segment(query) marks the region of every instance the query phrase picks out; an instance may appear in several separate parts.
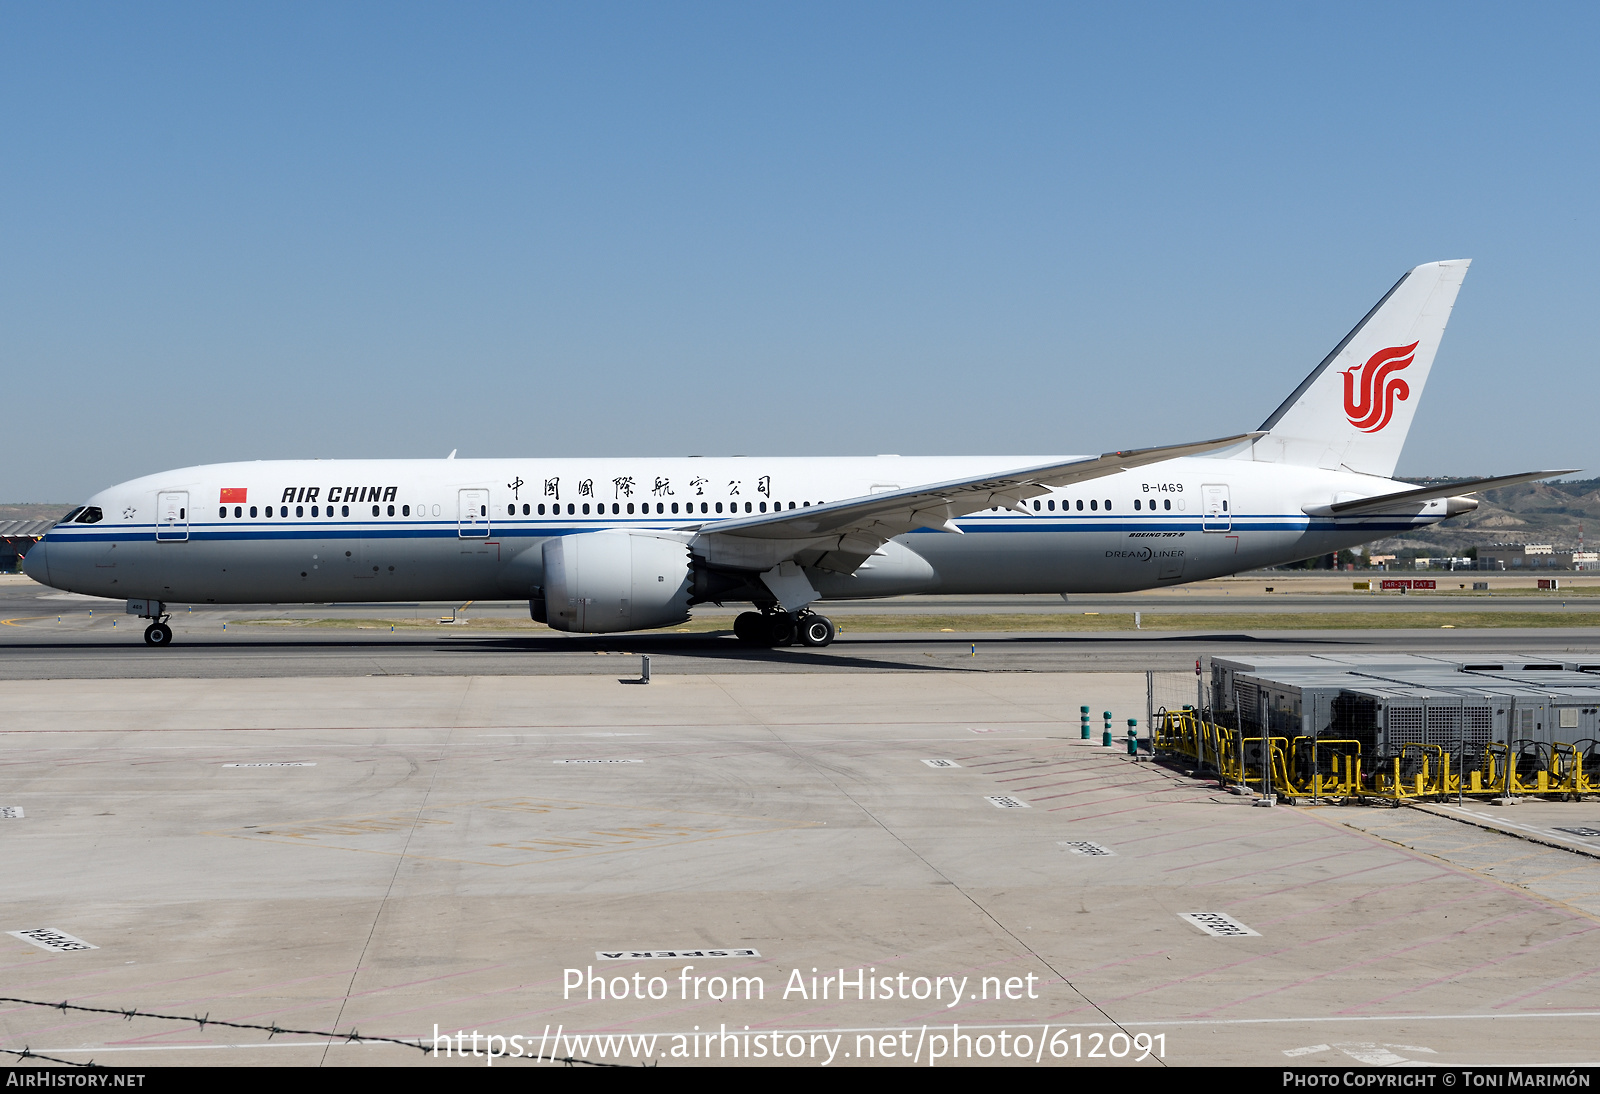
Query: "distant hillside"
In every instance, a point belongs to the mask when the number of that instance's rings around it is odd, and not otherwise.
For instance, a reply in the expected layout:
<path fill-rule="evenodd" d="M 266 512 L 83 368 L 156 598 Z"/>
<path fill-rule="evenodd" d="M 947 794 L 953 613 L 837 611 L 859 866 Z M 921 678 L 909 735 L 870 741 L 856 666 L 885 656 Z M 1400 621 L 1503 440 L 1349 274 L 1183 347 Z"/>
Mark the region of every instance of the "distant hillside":
<path fill-rule="evenodd" d="M 1582 525 L 1585 547 L 1593 551 L 1600 542 L 1600 479 L 1519 485 L 1476 495 L 1481 505 L 1476 511 L 1407 536 L 1376 543 L 1369 549 L 1380 554 L 1410 549 L 1460 556 L 1467 548 L 1496 543 L 1551 543 L 1558 549 L 1576 550 Z M 1407 479 L 1420 485 L 1451 482 L 1450 478 Z"/>

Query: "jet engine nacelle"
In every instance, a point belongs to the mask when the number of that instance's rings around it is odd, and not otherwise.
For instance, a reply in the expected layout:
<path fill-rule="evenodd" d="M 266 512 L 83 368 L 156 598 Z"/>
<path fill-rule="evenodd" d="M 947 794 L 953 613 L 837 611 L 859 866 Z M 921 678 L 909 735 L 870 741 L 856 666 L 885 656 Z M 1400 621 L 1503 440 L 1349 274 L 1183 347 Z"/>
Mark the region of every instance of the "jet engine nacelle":
<path fill-rule="evenodd" d="M 543 586 L 535 592 L 529 608 L 533 617 L 559 631 L 601 633 L 661 627 L 688 621 L 691 578 L 689 551 L 685 543 L 627 531 L 606 530 L 552 538 L 542 545 Z"/>

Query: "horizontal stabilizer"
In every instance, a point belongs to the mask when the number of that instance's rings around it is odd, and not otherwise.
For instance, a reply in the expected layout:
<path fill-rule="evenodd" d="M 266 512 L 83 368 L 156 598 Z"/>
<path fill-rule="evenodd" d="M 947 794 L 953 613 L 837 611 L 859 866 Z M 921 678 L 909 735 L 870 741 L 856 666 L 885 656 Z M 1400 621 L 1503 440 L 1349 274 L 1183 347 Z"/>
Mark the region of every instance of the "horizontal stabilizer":
<path fill-rule="evenodd" d="M 1368 498 L 1345 501 L 1324 506 L 1308 507 L 1305 511 L 1311 515 L 1358 516 L 1401 509 L 1435 499 L 1458 496 L 1570 474 L 1578 469 L 1567 469 L 1521 473 L 1512 475 L 1455 481 Z"/>

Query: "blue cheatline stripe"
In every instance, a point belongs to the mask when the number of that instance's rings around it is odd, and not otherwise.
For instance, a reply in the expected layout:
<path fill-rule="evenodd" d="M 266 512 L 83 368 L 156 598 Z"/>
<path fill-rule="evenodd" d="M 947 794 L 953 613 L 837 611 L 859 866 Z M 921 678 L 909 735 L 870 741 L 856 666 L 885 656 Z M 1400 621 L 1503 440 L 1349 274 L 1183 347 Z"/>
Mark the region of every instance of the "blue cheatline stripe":
<path fill-rule="evenodd" d="M 659 519 L 608 519 L 585 524 L 551 520 L 506 520 L 490 525 L 488 534 L 463 536 L 455 522 L 360 522 L 279 524 L 207 522 L 188 525 L 188 541 L 299 541 L 319 539 L 440 539 L 483 540 L 497 537 L 540 538 L 616 529 L 670 531 L 683 522 L 664 522 Z M 1073 517 L 1044 519 L 982 518 L 956 522 L 973 534 L 1179 532 L 1197 535 L 1222 535 L 1243 532 L 1330 532 L 1345 531 L 1382 532 L 1405 531 L 1437 522 L 1398 521 L 1347 523 L 1301 515 L 1236 517 L 1227 531 L 1205 532 L 1198 518 L 1186 522 L 1090 519 Z M 158 535 L 175 536 L 184 529 L 143 524 L 100 530 L 72 528 L 52 529 L 46 538 L 59 542 L 152 542 Z M 948 534 L 931 529 L 919 529 L 909 534 Z M 705 530 L 715 531 L 714 522 Z"/>

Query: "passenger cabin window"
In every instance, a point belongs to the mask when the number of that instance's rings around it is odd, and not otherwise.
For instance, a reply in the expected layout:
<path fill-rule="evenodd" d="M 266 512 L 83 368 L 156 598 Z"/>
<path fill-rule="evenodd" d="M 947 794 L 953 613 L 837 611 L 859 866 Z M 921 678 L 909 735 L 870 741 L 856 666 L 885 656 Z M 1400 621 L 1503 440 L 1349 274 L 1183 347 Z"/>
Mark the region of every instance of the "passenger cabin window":
<path fill-rule="evenodd" d="M 341 515 L 345 517 L 349 516 L 349 505 L 341 505 Z M 331 514 L 331 507 L 330 512 Z"/>
<path fill-rule="evenodd" d="M 530 515 L 531 509 L 529 504 L 525 503 L 522 506 L 522 515 L 526 516 Z"/>
<path fill-rule="evenodd" d="M 226 518 L 227 514 L 227 510 L 225 506 L 219 508 L 219 518 Z"/>
<path fill-rule="evenodd" d="M 387 505 L 387 515 L 391 517 L 395 516 L 395 507 L 392 505 Z"/>
<path fill-rule="evenodd" d="M 304 510 L 303 506 L 297 505 L 295 508 L 295 516 L 299 518 L 304 516 Z"/>
<path fill-rule="evenodd" d="M 1084 502 L 1081 498 L 1076 501 L 1076 509 L 1081 512 L 1084 508 Z"/>
<path fill-rule="evenodd" d="M 589 515 L 590 511 L 590 503 L 583 503 L 582 508 L 582 513 L 585 515 Z"/>
<path fill-rule="evenodd" d="M 61 520 L 60 523 L 72 523 L 88 507 L 77 507 L 68 512 Z"/>
<path fill-rule="evenodd" d="M 721 514 L 723 510 L 723 503 L 719 501 L 715 503 L 715 509 L 716 513 Z"/>
<path fill-rule="evenodd" d="M 251 505 L 250 510 L 250 515 L 252 519 L 256 518 L 257 514 L 257 507 Z"/>
<path fill-rule="evenodd" d="M 242 507 L 236 506 L 234 508 L 233 514 L 236 519 L 242 516 Z"/>
<path fill-rule="evenodd" d="M 1107 499 L 1104 504 L 1105 511 L 1112 511 L 1112 501 L 1109 499 Z"/>
<path fill-rule="evenodd" d="M 380 514 L 380 508 L 377 504 L 372 507 L 372 516 L 377 518 Z"/>
<path fill-rule="evenodd" d="M 1164 499 L 1163 506 L 1165 510 L 1169 510 L 1173 507 L 1170 499 Z"/>
<path fill-rule="evenodd" d="M 1032 505 L 1033 508 L 1036 512 L 1041 510 L 1041 502 L 1038 500 L 1033 500 Z"/>

